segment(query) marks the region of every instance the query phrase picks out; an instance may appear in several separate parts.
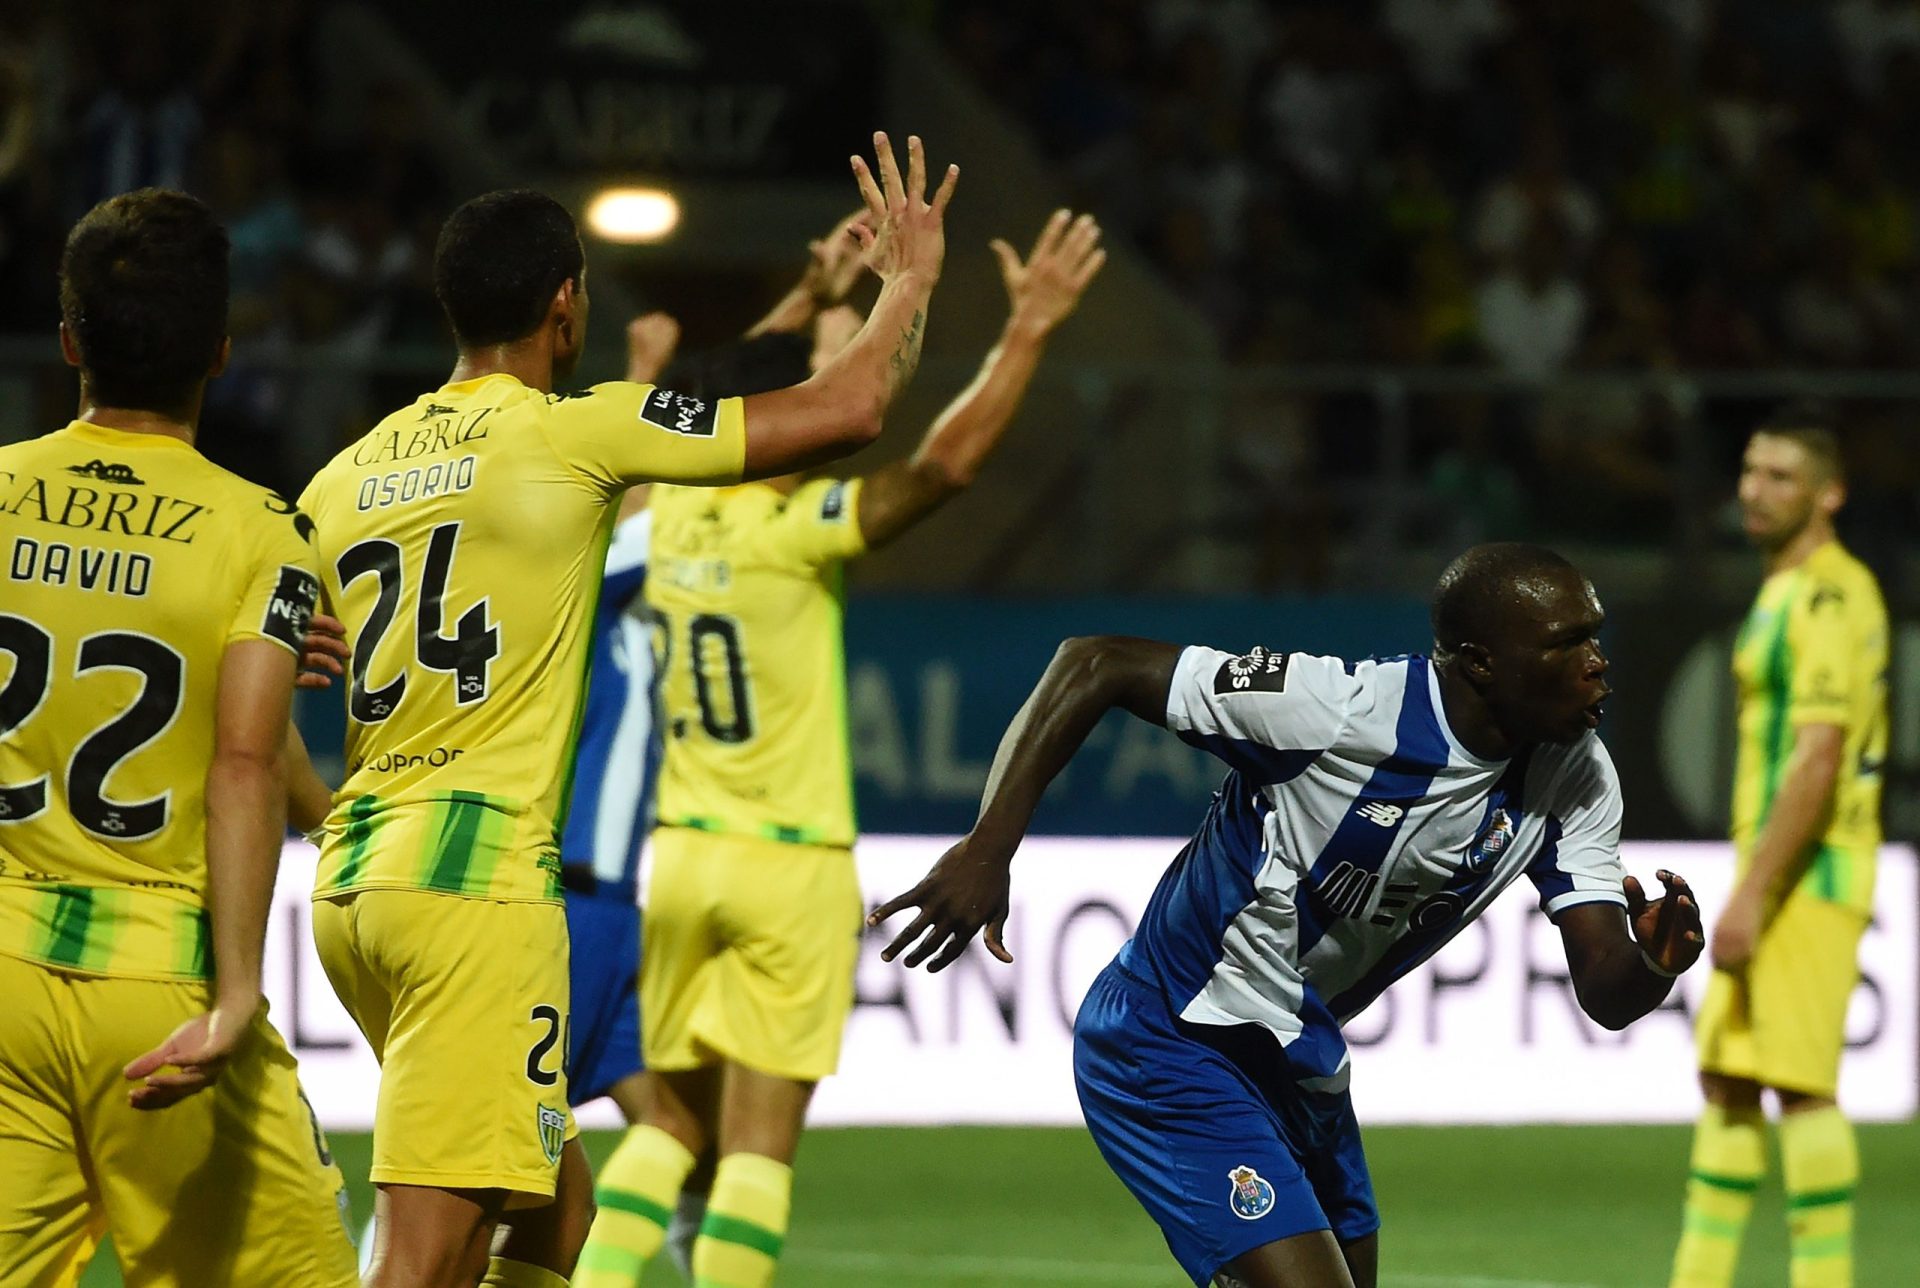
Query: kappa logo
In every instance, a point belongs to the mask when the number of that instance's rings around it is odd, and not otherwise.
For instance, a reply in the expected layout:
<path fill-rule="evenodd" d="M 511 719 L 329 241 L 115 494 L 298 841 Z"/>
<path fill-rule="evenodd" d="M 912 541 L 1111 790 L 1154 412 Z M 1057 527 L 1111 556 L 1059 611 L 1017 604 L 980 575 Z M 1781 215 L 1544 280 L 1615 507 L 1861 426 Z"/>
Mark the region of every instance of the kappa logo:
<path fill-rule="evenodd" d="M 79 476 L 92 478 L 101 482 L 134 485 L 144 485 L 145 481 L 136 475 L 130 466 L 119 463 L 106 463 L 96 458 L 83 464 L 67 467 L 67 472 Z"/>
<path fill-rule="evenodd" d="M 1228 1174 L 1231 1184 L 1229 1204 L 1236 1217 L 1246 1220 L 1257 1220 L 1272 1210 L 1275 1202 L 1275 1190 L 1254 1168 L 1242 1165 L 1234 1168 Z"/>
<path fill-rule="evenodd" d="M 539 1142 L 549 1164 L 557 1164 L 564 1148 L 566 1133 L 566 1114 L 541 1104 L 538 1108 L 537 1122 Z"/>
<path fill-rule="evenodd" d="M 1406 813 L 1403 807 L 1376 801 L 1368 804 L 1357 811 L 1357 815 L 1383 828 L 1393 828 Z"/>

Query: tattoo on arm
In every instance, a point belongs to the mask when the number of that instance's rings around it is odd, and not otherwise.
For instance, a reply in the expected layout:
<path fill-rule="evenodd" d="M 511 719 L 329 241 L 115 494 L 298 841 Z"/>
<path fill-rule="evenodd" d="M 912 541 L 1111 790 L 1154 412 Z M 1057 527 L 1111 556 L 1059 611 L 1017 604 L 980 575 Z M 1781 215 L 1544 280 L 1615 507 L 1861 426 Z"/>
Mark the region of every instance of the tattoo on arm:
<path fill-rule="evenodd" d="M 924 310 L 916 310 L 911 322 L 902 332 L 898 345 L 890 356 L 895 390 L 900 388 L 912 377 L 919 360 L 924 331 Z"/>

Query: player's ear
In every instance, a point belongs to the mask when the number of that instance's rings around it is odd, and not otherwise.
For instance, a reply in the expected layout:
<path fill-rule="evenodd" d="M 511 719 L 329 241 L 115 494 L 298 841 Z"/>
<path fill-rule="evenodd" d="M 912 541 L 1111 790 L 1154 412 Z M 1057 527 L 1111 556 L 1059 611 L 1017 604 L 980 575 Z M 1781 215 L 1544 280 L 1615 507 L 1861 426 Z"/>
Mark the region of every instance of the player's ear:
<path fill-rule="evenodd" d="M 1494 678 L 1494 667 L 1491 651 L 1483 645 L 1472 643 L 1463 643 L 1453 651 L 1462 670 L 1477 687 L 1489 686 Z"/>
<path fill-rule="evenodd" d="M 82 365 L 82 356 L 76 339 L 66 323 L 62 320 L 58 328 L 60 346 L 63 358 L 67 365 L 77 368 Z"/>
<path fill-rule="evenodd" d="M 1847 493 L 1845 481 L 1838 477 L 1833 477 L 1821 484 L 1815 495 L 1815 504 L 1828 519 L 1832 519 L 1845 504 Z"/>
<path fill-rule="evenodd" d="M 222 340 L 209 370 L 208 379 L 220 377 L 228 367 L 232 352 L 232 341 L 230 336 L 225 336 Z"/>

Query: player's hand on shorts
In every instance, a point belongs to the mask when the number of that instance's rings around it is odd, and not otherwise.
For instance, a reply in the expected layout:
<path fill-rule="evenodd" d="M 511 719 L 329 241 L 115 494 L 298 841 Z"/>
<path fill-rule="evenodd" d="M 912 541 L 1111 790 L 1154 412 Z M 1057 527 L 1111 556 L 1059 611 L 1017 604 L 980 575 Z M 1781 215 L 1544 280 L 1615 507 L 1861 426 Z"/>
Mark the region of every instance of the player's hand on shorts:
<path fill-rule="evenodd" d="M 1716 969 L 1733 972 L 1743 971 L 1751 961 L 1763 928 L 1764 912 L 1761 899 L 1747 890 L 1744 885 L 1735 889 L 1715 924 L 1710 945 L 1712 964 Z"/>
<path fill-rule="evenodd" d="M 1665 869 L 1656 873 L 1666 892 L 1661 898 L 1649 902 L 1637 878 L 1629 876 L 1625 879 L 1628 918 L 1636 941 L 1648 958 L 1663 970 L 1676 975 L 1690 968 L 1699 957 L 1705 945 L 1702 922 L 1697 902 L 1684 878 Z"/>
<path fill-rule="evenodd" d="M 344 675 L 344 662 L 352 654 L 346 639 L 346 627 L 342 621 L 327 614 L 316 612 L 311 617 L 302 645 L 300 667 L 295 683 L 299 688 L 325 688 L 330 686 L 333 678 Z"/>
<path fill-rule="evenodd" d="M 1049 333 L 1074 310 L 1085 290 L 1106 260 L 1106 252 L 1098 246 L 1102 230 L 1089 213 L 1076 218 L 1064 208 L 1055 211 L 1039 235 L 1024 264 L 1010 244 L 998 238 L 989 243 L 999 263 L 1011 306 L 1011 322 Z"/>
<path fill-rule="evenodd" d="M 627 361 L 625 380 L 635 383 L 652 383 L 672 360 L 680 338 L 681 326 L 674 317 L 662 311 L 653 311 L 633 318 L 627 325 Z"/>
<path fill-rule="evenodd" d="M 129 1092 L 129 1105 L 138 1110 L 162 1110 L 215 1084 L 224 1065 L 249 1034 L 259 1002 L 257 995 L 252 1006 L 218 1007 L 183 1023 L 159 1046 L 129 1063 L 123 1071 L 125 1078 L 137 1084 Z"/>
<path fill-rule="evenodd" d="M 958 167 L 951 164 L 930 202 L 926 197 L 926 166 L 921 139 L 911 135 L 908 140 L 909 169 L 903 182 L 892 145 L 884 131 L 874 135 L 879 181 L 861 156 L 850 158 L 865 206 L 866 219 L 849 225 L 863 252 L 867 265 L 884 281 L 914 273 L 930 282 L 938 279 L 944 256 L 944 213 L 957 183 Z"/>
<path fill-rule="evenodd" d="M 903 964 L 911 969 L 930 959 L 928 971 L 938 972 L 958 959 L 976 934 L 984 927 L 984 942 L 991 953 L 1003 963 L 1014 960 L 1002 942 L 1010 895 L 1009 855 L 989 852 L 969 836 L 948 850 L 919 884 L 877 907 L 867 918 L 867 924 L 875 927 L 909 906 L 919 909 L 917 917 L 882 950 L 882 960 L 890 962 L 904 950 L 909 950 Z"/>

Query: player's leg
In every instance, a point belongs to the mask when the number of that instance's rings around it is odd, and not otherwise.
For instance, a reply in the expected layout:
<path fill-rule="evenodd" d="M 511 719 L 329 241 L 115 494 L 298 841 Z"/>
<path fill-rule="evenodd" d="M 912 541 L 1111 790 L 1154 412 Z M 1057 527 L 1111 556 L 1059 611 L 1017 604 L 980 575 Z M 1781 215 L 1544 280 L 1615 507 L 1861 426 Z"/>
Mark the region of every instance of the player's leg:
<path fill-rule="evenodd" d="M 586 1240 L 593 1216 L 593 1176 L 578 1137 L 567 1142 L 561 1157 L 553 1203 L 508 1212 L 495 1239 L 488 1272 L 481 1284 L 487 1288 L 565 1288 Z"/>
<path fill-rule="evenodd" d="M 1376 1288 L 1378 1278 L 1379 1240 L 1377 1232 L 1357 1239 L 1341 1242 L 1341 1249 L 1351 1276 L 1356 1288 Z"/>
<path fill-rule="evenodd" d="M 1328 1229 L 1304 1233 L 1261 1246 L 1237 1257 L 1215 1279 L 1224 1288 L 1357 1288 L 1341 1246 Z"/>
<path fill-rule="evenodd" d="M 1866 924 L 1865 916 L 1848 907 L 1813 896 L 1802 887 L 1789 897 L 1763 938 L 1753 963 L 1754 1017 L 1760 1081 L 1777 1091 L 1781 1108 L 1779 1140 L 1788 1214 L 1792 1288 L 1849 1288 L 1853 1281 L 1852 1233 L 1859 1160 L 1853 1128 L 1835 1101 L 1848 1002 L 1857 983 L 1857 946 Z"/>
<path fill-rule="evenodd" d="M 1670 1288 L 1730 1288 L 1756 1192 L 1766 1173 L 1765 1120 L 1758 1082 L 1747 978 L 1716 970 L 1712 975 L 1695 1024 L 1704 1105 L 1693 1135 L 1685 1193 L 1682 1228 L 1671 1271 Z"/>
<path fill-rule="evenodd" d="M 705 1217 L 692 1254 L 694 1280 L 737 1288 L 762 1288 L 772 1282 L 788 1230 L 793 1182 L 792 1164 L 815 1085 L 836 1068 L 850 1006 L 863 910 L 851 854 L 843 849 L 732 838 L 723 854 L 728 880 L 717 920 L 726 945 L 713 965 L 717 984 L 692 1021 L 701 1042 L 726 1057 L 717 1167 Z"/>
<path fill-rule="evenodd" d="M 683 1183 L 681 1194 L 667 1229 L 666 1248 L 669 1257 L 686 1282 L 693 1283 L 693 1253 L 708 1210 L 718 1162 L 716 1151 L 709 1149 L 698 1161 Z"/>
<path fill-rule="evenodd" d="M 63 1288 L 77 1281 L 103 1234 L 105 1214 L 84 1165 L 84 1150 L 73 1129 L 71 1086 L 68 1075 L 72 1054 L 63 1035 L 68 1005 L 64 978 L 31 963 L 0 954 L 0 1050 L 6 1053 L 0 1061 L 0 1283 L 28 1288 Z"/>
<path fill-rule="evenodd" d="M 556 1194 L 563 1154 L 574 1133 L 562 1069 L 569 997 L 564 914 L 555 904 L 494 902 L 409 890 L 373 890 L 315 906 L 315 938 L 330 980 L 383 1059 L 370 1177 L 378 1188 L 375 1245 L 367 1283 L 378 1288 L 469 1288 L 486 1269 L 495 1227 L 508 1208 L 543 1206 L 560 1198 L 584 1225 L 590 1200 L 584 1189 Z M 541 1264 L 548 1281 L 567 1272 L 565 1264 Z M 554 1214 L 555 1229 L 565 1229 L 566 1214 Z"/>
<path fill-rule="evenodd" d="M 575 1288 L 628 1288 L 637 1282 L 646 1263 L 661 1250 L 683 1185 L 701 1154 L 709 1149 L 719 1112 L 720 1072 L 713 1066 L 667 1070 L 651 1069 L 642 1076 L 645 1084 L 637 1098 L 645 1118 L 628 1132 L 602 1168 L 593 1192 L 597 1210 L 574 1280 Z"/>
<path fill-rule="evenodd" d="M 125 1281 L 132 1288 L 179 1288 L 207 1284 L 311 1284 L 319 1288 L 352 1288 L 360 1282 L 344 1220 L 344 1183 L 298 1082 L 295 1061 L 261 1009 L 246 1041 L 226 1064 L 213 1087 L 160 1111 L 139 1111 L 130 1107 L 123 1067 L 187 1019 L 206 1010 L 209 998 L 204 984 L 90 979 L 74 984 L 74 1022 L 86 1036 L 78 1113 Z"/>

